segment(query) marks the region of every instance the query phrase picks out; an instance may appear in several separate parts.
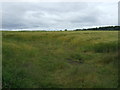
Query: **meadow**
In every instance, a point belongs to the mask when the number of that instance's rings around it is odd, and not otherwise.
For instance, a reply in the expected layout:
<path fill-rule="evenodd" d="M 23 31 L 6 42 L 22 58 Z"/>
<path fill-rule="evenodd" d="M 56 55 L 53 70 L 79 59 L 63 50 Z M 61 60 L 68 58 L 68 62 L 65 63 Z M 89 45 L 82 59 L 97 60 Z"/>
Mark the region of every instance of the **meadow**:
<path fill-rule="evenodd" d="M 2 34 L 2 69 L 3 67 L 2 75 L 3 83 L 2 81 L 3 88 L 117 88 L 118 84 L 118 31 L 47 31 L 28 31 L 30 32 L 24 31 L 3 31 Z"/>

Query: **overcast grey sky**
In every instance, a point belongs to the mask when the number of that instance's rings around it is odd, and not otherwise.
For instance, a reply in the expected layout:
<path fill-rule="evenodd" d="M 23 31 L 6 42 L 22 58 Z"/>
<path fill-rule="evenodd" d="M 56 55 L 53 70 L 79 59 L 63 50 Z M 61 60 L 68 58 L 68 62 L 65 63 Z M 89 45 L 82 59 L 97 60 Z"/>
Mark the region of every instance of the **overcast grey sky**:
<path fill-rule="evenodd" d="M 63 29 L 61 30 L 68 29 L 73 29 L 91 27 L 95 26 L 114 25 L 118 25 L 118 3 L 114 2 L 74 2 L 36 2 L 38 3 L 32 2 L 13 2 L 11 3 L 5 2 L 3 3 L 2 4 L 2 25 L 3 29 L 30 29 L 49 30 L 57 30 Z"/>

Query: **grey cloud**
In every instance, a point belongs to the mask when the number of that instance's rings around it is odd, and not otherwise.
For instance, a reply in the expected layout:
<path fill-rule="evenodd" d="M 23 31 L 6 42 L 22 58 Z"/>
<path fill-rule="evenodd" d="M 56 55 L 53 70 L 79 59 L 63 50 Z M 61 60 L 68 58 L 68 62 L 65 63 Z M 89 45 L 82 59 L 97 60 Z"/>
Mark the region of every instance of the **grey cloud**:
<path fill-rule="evenodd" d="M 14 29 L 27 28 L 31 28 L 48 29 L 66 29 L 64 28 L 72 29 L 90 26 L 94 26 L 99 25 L 99 26 L 104 25 L 117 25 L 117 6 L 116 8 L 117 4 L 115 3 L 98 3 L 90 2 L 92 3 L 82 2 L 73 2 L 75 3 L 69 2 L 54 2 L 48 3 L 43 2 L 39 3 L 25 3 L 21 2 L 23 3 L 3 3 L 2 6 L 2 11 L 3 17 L 2 16 L 3 21 L 2 24 L 3 28 Z M 113 22 L 108 22 L 108 21 L 112 21 Z M 110 9 L 111 11 L 108 10 Z"/>

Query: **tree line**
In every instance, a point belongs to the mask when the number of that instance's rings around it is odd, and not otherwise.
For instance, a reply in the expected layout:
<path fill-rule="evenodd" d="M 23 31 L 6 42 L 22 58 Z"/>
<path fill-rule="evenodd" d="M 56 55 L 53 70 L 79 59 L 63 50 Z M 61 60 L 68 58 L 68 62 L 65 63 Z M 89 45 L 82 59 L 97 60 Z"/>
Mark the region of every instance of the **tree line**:
<path fill-rule="evenodd" d="M 77 29 L 74 31 L 86 30 L 110 30 L 108 31 L 120 30 L 120 26 L 107 26 L 105 27 L 98 27 L 94 28 L 82 29 Z"/>

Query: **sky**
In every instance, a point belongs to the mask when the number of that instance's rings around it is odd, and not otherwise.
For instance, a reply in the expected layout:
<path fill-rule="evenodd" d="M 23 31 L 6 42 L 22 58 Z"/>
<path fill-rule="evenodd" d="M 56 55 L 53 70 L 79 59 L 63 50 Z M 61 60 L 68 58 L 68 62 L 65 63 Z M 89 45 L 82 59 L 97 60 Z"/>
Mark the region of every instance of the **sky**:
<path fill-rule="evenodd" d="M 118 3 L 116 2 L 3 2 L 1 6 L 0 6 L 2 9 L 2 28 L 5 29 L 11 30 L 16 29 L 37 30 L 63 30 L 65 29 L 72 30 L 80 28 L 85 28 L 92 27 L 103 26 L 118 25 Z"/>

